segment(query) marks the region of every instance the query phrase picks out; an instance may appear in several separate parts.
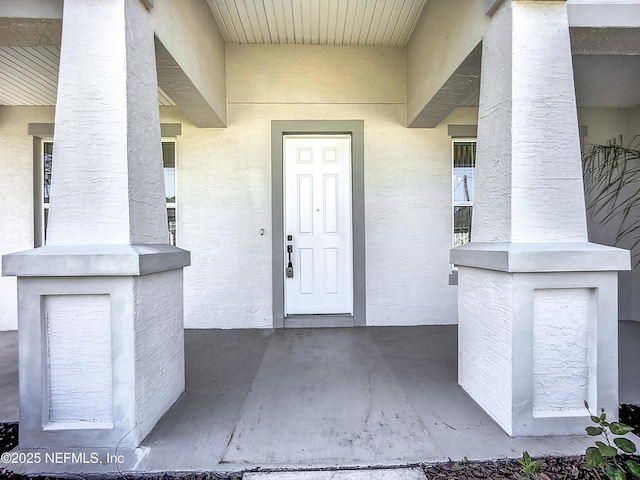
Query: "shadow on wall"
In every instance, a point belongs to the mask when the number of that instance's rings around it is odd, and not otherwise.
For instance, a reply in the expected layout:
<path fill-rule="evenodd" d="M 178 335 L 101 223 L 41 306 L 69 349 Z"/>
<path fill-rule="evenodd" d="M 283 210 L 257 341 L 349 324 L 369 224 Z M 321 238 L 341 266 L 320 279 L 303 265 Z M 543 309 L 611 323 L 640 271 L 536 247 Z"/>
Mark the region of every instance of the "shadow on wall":
<path fill-rule="evenodd" d="M 583 168 L 589 237 L 590 241 L 631 250 L 633 271 L 619 273 L 619 315 L 621 320 L 633 319 L 640 322 L 640 301 L 636 292 L 640 289 L 640 135 L 634 136 L 632 140 L 625 145 L 624 139 L 622 135 L 603 144 L 588 145 L 583 154 Z"/>

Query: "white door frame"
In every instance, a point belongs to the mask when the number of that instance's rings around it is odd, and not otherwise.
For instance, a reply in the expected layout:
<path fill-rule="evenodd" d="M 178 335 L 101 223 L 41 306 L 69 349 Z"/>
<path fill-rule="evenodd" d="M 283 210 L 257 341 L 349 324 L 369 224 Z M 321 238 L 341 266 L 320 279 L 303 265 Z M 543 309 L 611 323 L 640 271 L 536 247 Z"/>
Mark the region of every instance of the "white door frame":
<path fill-rule="evenodd" d="M 353 295 L 354 311 L 352 319 L 355 326 L 366 326 L 365 243 L 364 180 L 364 122 L 360 120 L 323 120 L 319 121 L 273 120 L 271 131 L 272 163 L 272 268 L 273 290 L 273 328 L 284 328 L 284 279 L 283 270 L 285 263 L 285 235 L 283 221 L 283 135 L 288 134 L 324 134 L 329 135 L 350 134 L 352 149 L 352 219 L 353 263 Z"/>

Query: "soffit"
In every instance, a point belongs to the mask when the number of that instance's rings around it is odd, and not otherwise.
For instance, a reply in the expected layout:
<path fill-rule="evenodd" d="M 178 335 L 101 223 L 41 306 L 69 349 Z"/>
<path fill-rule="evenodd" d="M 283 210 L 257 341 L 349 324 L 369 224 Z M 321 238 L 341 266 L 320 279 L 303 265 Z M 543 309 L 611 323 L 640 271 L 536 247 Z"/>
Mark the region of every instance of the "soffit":
<path fill-rule="evenodd" d="M 575 54 L 573 58 L 573 64 L 576 100 L 578 107 L 610 108 L 634 108 L 640 106 L 640 64 L 640 55 L 589 55 Z M 462 107 L 478 107 L 480 98 L 479 71 L 477 86 L 470 95 L 458 104 Z"/>
<path fill-rule="evenodd" d="M 573 61 L 577 106 L 586 107 L 615 108 L 630 108 L 640 106 L 640 61 L 640 56 L 634 55 L 573 55 Z"/>
<path fill-rule="evenodd" d="M 60 48 L 51 46 L 31 47 L 12 47 L 0 46 L 0 105 L 13 106 L 52 106 L 56 104 L 57 88 L 60 57 Z M 176 104 L 159 88 L 158 93 L 160 106 L 172 106 Z"/>
<path fill-rule="evenodd" d="M 233 44 L 297 44 L 406 46 L 427 0 L 207 0 L 225 42 Z"/>

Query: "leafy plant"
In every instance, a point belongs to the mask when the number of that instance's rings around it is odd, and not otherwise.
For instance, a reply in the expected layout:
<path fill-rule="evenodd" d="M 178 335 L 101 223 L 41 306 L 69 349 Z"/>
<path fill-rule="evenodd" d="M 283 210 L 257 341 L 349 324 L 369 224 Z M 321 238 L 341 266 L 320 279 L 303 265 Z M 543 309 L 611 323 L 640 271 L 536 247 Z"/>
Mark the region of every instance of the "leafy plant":
<path fill-rule="evenodd" d="M 640 135 L 634 137 L 627 147 L 622 145 L 622 135 L 617 143 L 615 140 L 606 145 L 593 145 L 582 157 L 586 204 L 588 213 L 596 219 L 601 227 L 610 226 L 615 232 L 614 246 L 622 246 L 631 250 L 634 266 L 640 266 L 640 214 L 640 145 Z"/>
<path fill-rule="evenodd" d="M 467 456 L 464 456 L 464 457 L 459 464 L 459 462 L 456 462 L 454 463 L 452 468 L 456 471 L 458 471 L 462 469 L 461 464 L 464 465 L 468 464 L 469 462 L 469 460 Z"/>
<path fill-rule="evenodd" d="M 585 429 L 588 435 L 594 437 L 600 437 L 606 441 L 595 440 L 596 446 L 587 448 L 586 453 L 586 463 L 588 468 L 601 468 L 610 480 L 640 479 L 640 463 L 630 459 L 624 460 L 623 456 L 619 455 L 620 451 L 627 454 L 636 453 L 636 443 L 622 436 L 632 432 L 633 428 L 621 422 L 608 422 L 603 408 L 600 415 L 594 415 L 590 410 L 589 404 L 586 400 L 584 404 L 595 426 L 589 426 Z"/>
<path fill-rule="evenodd" d="M 521 459 L 518 459 L 518 461 L 522 467 L 521 468 L 522 474 L 519 478 L 519 480 L 550 480 L 550 477 L 545 473 L 543 471 L 545 465 L 544 461 L 540 459 L 535 461 L 531 457 L 528 451 L 524 451 Z"/>

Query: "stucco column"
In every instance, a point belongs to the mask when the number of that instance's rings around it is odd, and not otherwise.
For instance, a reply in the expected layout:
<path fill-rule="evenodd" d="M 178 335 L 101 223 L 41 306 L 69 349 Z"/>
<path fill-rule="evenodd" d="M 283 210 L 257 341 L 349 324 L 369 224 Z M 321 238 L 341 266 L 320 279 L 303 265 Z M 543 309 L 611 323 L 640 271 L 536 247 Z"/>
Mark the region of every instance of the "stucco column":
<path fill-rule="evenodd" d="M 546 2 L 506 0 L 494 11 L 483 45 L 476 184 L 471 243 L 452 250 L 451 259 L 459 268 L 459 384 L 512 436 L 583 434 L 588 420 L 582 401 L 587 400 L 595 407 L 604 407 L 611 416 L 617 415 L 617 270 L 631 268 L 628 251 L 588 243 L 583 191 L 579 137 L 567 14 L 564 0 Z"/>
<path fill-rule="evenodd" d="M 184 389 L 184 365 L 182 268 L 190 263 L 189 252 L 168 245 L 153 28 L 147 11 L 139 0 L 65 0 L 55 128 L 51 198 L 46 247 L 3 256 L 3 274 L 18 276 L 19 316 L 20 448 L 121 447 L 137 447 Z"/>

